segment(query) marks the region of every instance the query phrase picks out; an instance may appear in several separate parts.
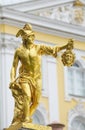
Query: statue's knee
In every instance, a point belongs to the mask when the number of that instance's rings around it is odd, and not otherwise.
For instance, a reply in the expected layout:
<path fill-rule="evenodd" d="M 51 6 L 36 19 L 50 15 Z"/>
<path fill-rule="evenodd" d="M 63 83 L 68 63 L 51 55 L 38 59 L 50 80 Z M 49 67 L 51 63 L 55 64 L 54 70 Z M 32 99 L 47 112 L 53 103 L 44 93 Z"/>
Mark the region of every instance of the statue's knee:
<path fill-rule="evenodd" d="M 39 106 L 39 101 L 38 101 L 35 103 L 37 107 L 38 104 Z"/>
<path fill-rule="evenodd" d="M 24 95 L 24 103 L 25 101 L 28 102 L 26 101 L 30 102 L 31 101 L 31 97 L 27 95 Z"/>

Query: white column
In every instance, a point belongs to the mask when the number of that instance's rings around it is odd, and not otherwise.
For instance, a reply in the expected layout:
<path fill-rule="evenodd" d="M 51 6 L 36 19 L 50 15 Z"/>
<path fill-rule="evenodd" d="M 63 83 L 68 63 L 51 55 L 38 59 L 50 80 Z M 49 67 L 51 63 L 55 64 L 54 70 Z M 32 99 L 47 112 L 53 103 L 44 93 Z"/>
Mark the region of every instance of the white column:
<path fill-rule="evenodd" d="M 3 35 L 6 37 L 2 37 L 2 42 L 0 44 L 0 130 L 3 130 L 3 128 L 7 128 L 10 124 L 13 117 L 14 102 L 13 99 L 11 92 L 10 88 L 9 90 L 10 76 L 10 72 L 12 64 L 13 58 L 15 47 L 13 44 L 13 37 L 11 41 L 11 36 L 10 38 L 7 34 L 7 38 L 4 33 Z M 15 44 L 16 46 L 16 43 Z"/>
<path fill-rule="evenodd" d="M 48 93 L 49 97 L 48 95 L 49 99 L 49 109 L 50 123 L 55 122 L 53 121 L 57 121 L 58 123 L 59 119 L 59 110 L 58 101 L 59 103 L 58 96 L 58 92 L 57 77 L 57 68 L 56 59 L 55 59 L 52 57 L 48 57 L 47 60 L 47 64 L 48 78 Z"/>

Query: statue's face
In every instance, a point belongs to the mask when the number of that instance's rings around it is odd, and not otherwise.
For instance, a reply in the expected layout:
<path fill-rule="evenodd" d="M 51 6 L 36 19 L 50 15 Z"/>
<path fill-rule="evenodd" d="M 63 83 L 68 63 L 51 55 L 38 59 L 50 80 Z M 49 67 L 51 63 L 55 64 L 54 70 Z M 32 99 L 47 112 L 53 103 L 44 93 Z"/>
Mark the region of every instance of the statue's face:
<path fill-rule="evenodd" d="M 69 54 L 67 54 L 66 57 L 67 64 L 69 64 L 73 62 L 73 55 Z"/>
<path fill-rule="evenodd" d="M 35 38 L 33 34 L 30 35 L 24 32 L 22 36 L 21 36 L 23 40 L 24 42 L 24 40 L 30 42 L 28 43 L 33 43 L 34 39 Z"/>
<path fill-rule="evenodd" d="M 62 61 L 65 66 L 71 66 L 74 62 L 75 56 L 72 52 L 68 50 L 69 51 L 65 51 L 62 56 Z"/>

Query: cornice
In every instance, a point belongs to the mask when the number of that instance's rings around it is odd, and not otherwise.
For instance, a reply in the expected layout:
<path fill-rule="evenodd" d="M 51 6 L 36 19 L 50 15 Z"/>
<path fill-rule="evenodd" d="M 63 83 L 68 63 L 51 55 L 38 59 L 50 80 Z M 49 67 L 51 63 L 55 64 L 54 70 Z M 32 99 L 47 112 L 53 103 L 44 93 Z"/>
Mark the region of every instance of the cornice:
<path fill-rule="evenodd" d="M 59 36 L 69 38 L 73 38 L 80 41 L 85 41 L 85 27 L 79 26 L 74 25 L 59 21 L 55 20 L 49 20 L 48 18 L 44 18 L 30 14 L 26 14 L 18 11 L 16 11 L 9 9 L 5 8 L 1 8 L 0 11 L 0 17 L 1 21 L 0 23 L 2 23 L 12 25 L 18 27 L 22 27 L 24 24 L 30 22 L 28 23 L 32 24 L 34 31 L 45 32 L 43 33 L 51 34 L 57 36 Z"/>
<path fill-rule="evenodd" d="M 63 5 L 61 4 L 66 4 L 76 1 L 74 0 L 58 0 L 60 1 L 56 0 L 36 0 L 38 1 L 33 1 L 21 2 L 21 3 L 8 6 L 6 7 L 9 8 L 24 12 L 27 11 L 32 11 L 42 9 L 51 7 L 56 6 Z"/>

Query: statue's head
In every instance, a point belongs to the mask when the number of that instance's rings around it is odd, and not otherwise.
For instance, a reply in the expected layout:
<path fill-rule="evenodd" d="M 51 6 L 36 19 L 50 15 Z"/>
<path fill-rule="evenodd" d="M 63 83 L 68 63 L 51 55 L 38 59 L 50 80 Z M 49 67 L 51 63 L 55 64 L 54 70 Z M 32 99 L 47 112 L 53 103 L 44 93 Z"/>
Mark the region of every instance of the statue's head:
<path fill-rule="evenodd" d="M 35 37 L 35 35 L 33 31 L 32 30 L 32 26 L 29 24 L 25 24 L 23 28 L 24 29 L 21 29 L 17 32 L 16 37 L 17 37 L 21 36 L 22 38 L 22 40 L 30 40 L 30 39 L 34 41 Z"/>
<path fill-rule="evenodd" d="M 62 61 L 64 65 L 65 66 L 72 66 L 74 63 L 75 58 L 75 54 L 70 50 L 67 50 L 62 54 L 61 59 L 62 57 Z"/>

